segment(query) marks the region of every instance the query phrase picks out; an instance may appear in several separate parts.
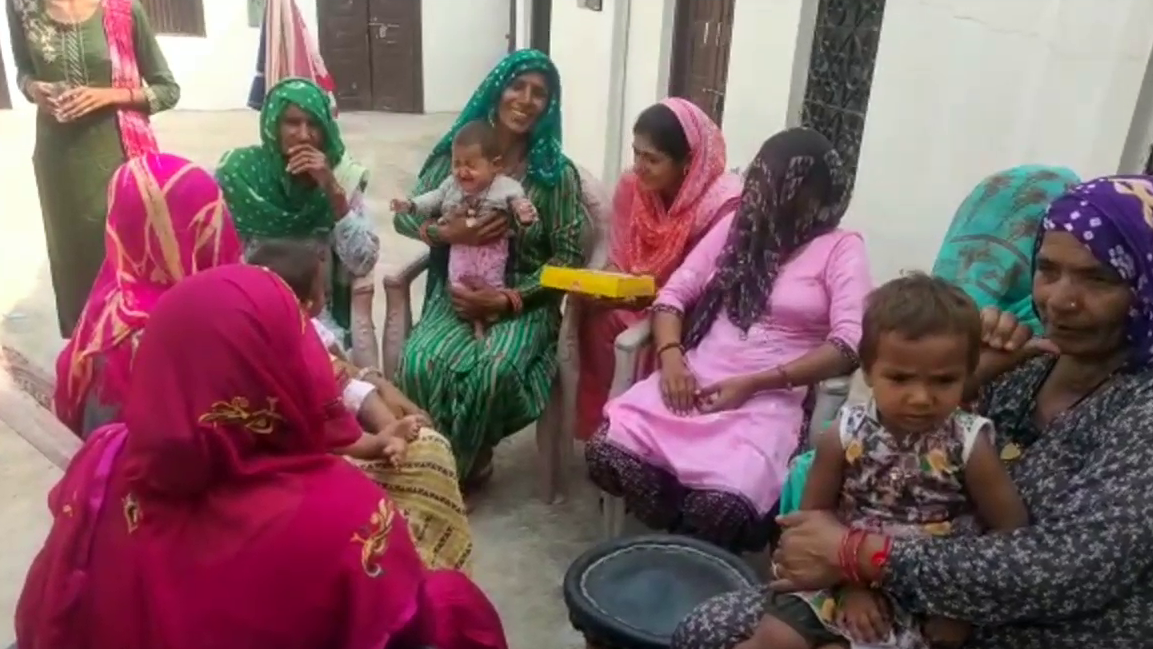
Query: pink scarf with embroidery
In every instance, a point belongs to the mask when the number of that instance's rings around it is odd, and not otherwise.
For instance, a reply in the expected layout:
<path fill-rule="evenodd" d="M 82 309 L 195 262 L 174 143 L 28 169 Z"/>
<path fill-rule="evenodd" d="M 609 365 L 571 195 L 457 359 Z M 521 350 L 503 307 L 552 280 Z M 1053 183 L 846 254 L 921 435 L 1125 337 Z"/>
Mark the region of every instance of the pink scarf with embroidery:
<path fill-rule="evenodd" d="M 127 89 L 139 89 L 142 85 L 134 44 L 134 24 L 132 12 L 132 0 L 104 0 L 104 27 L 112 68 L 112 84 L 114 88 Z M 117 112 L 118 123 L 125 155 L 128 159 L 159 151 L 147 114 L 138 110 L 121 108 Z"/>
<path fill-rule="evenodd" d="M 695 242 L 726 214 L 736 208 L 742 189 L 740 176 L 726 171 L 726 148 L 721 129 L 699 108 L 683 98 L 669 98 L 662 101 L 678 118 L 690 147 L 691 157 L 684 180 L 671 206 L 667 210 L 658 195 L 641 187 L 634 173 L 628 171 L 619 182 L 613 204 L 610 262 L 625 273 L 655 276 L 658 286 L 663 284 L 682 261 Z"/>

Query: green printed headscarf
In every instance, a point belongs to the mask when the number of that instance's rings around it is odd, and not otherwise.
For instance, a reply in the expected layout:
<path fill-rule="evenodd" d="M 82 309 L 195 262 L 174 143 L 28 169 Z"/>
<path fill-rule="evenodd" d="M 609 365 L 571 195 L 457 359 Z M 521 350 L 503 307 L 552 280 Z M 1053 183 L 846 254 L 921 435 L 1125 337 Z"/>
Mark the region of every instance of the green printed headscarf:
<path fill-rule="evenodd" d="M 503 90 L 517 77 L 523 73 L 536 72 L 544 75 L 549 89 L 548 102 L 543 113 L 537 119 L 529 136 L 526 174 L 528 178 L 547 187 L 554 187 L 559 183 L 568 161 L 562 152 L 561 99 L 561 86 L 558 71 L 547 55 L 536 49 L 525 49 L 513 52 L 500 61 L 479 85 L 453 125 L 433 149 L 421 170 L 421 178 L 439 157 L 450 152 L 453 138 L 463 125 L 476 120 L 494 121 Z M 439 179 L 431 179 L 433 187 Z"/>
<path fill-rule="evenodd" d="M 219 164 L 216 175 L 232 215 L 237 232 L 243 239 L 309 236 L 328 233 L 334 227 L 336 217 L 323 190 L 314 184 L 301 182 L 285 171 L 287 162 L 281 150 L 279 135 L 280 120 L 285 110 L 294 104 L 316 120 L 324 135 L 324 152 L 331 168 L 336 169 L 345 156 L 345 147 L 333 115 L 330 96 L 312 81 L 300 78 L 288 78 L 274 85 L 267 95 L 260 113 L 261 144 L 232 150 L 226 153 Z"/>
<path fill-rule="evenodd" d="M 953 282 L 963 289 L 981 308 L 993 306 L 1013 314 L 1036 333 L 1041 333 L 1041 326 L 1033 307 L 1032 290 L 1032 253 L 1040 223 L 1050 204 L 1079 182 L 1078 176 L 1068 168 L 1036 165 L 1022 165 L 990 176 L 977 185 L 960 206 L 951 223 L 933 268 L 933 274 Z"/>

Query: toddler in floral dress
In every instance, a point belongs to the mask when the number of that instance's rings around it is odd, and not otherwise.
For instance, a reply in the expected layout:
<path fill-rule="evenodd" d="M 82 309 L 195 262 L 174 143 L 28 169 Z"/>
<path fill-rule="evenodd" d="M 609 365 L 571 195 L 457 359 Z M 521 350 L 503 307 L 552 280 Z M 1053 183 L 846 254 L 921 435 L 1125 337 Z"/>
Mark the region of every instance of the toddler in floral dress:
<path fill-rule="evenodd" d="M 469 227 L 474 227 L 479 218 L 493 211 L 509 212 L 521 225 L 529 225 L 536 220 L 537 212 L 518 181 L 502 173 L 499 144 L 494 127 L 486 121 L 478 120 L 463 125 L 454 136 L 451 150 L 452 172 L 437 188 L 409 199 L 396 199 L 391 202 L 392 211 L 400 213 L 413 213 L 427 218 L 439 214 L 438 224 L 443 225 L 452 220 L 463 219 Z M 454 286 L 504 288 L 509 246 L 507 237 L 486 245 L 452 245 L 449 252 L 448 273 L 450 281 Z M 478 338 L 483 337 L 486 323 L 478 321 L 473 323 Z"/>
<path fill-rule="evenodd" d="M 914 273 L 889 282 L 870 294 L 863 320 L 859 357 L 874 398 L 866 405 L 847 406 L 834 426 L 817 438 L 814 460 L 803 492 L 801 509 L 832 509 L 846 525 L 895 536 L 973 534 L 986 530 L 1006 531 L 1027 525 L 1027 511 L 993 444 L 991 421 L 960 409 L 966 385 L 977 365 L 982 337 L 980 314 L 974 302 L 960 289 L 939 278 Z M 766 614 L 756 632 L 740 649 L 784 649 L 890 647 L 905 649 L 960 646 L 968 635 L 968 625 L 960 621 L 931 617 L 922 620 L 901 609 L 879 590 L 851 584 L 829 591 L 772 594 Z"/>

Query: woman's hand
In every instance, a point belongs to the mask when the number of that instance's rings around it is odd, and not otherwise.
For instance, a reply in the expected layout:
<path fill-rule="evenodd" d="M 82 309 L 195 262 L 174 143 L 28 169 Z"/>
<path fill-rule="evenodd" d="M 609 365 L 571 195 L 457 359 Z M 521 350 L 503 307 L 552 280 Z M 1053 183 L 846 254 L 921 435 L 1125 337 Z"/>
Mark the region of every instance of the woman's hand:
<path fill-rule="evenodd" d="M 697 402 L 698 381 L 687 365 L 682 352 L 675 347 L 664 350 L 659 360 L 660 366 L 660 387 L 663 400 L 668 409 L 678 415 L 686 415 L 692 412 Z"/>
<path fill-rule="evenodd" d="M 778 522 L 784 530 L 777 548 L 773 555 L 774 567 L 774 580 L 769 584 L 774 590 L 786 592 L 802 590 L 814 590 L 833 587 L 845 579 L 839 563 L 840 547 L 847 530 L 829 511 L 805 510 L 779 517 Z"/>
<path fill-rule="evenodd" d="M 484 320 L 504 314 L 509 308 L 510 304 L 507 296 L 499 290 L 484 286 L 450 286 L 449 291 L 453 309 L 463 318 L 469 320 Z"/>
<path fill-rule="evenodd" d="M 55 113 L 59 122 L 70 122 L 104 108 L 124 103 L 128 100 L 125 89 L 115 88 L 103 88 L 77 87 L 64 91 L 55 101 L 56 106 Z"/>
<path fill-rule="evenodd" d="M 310 145 L 297 145 L 289 149 L 287 156 L 288 160 L 286 171 L 291 175 L 307 175 L 320 187 L 327 193 L 336 187 L 336 181 L 325 154 Z"/>
<path fill-rule="evenodd" d="M 58 106 L 56 94 L 54 90 L 54 84 L 37 81 L 27 81 L 24 88 L 32 100 L 42 112 L 49 114 L 55 114 Z"/>
<path fill-rule="evenodd" d="M 509 231 L 509 219 L 506 213 L 498 211 L 483 212 L 477 219 L 471 228 L 464 218 L 452 218 L 447 223 L 438 226 L 437 233 L 442 241 L 450 245 L 466 245 L 475 246 L 488 244 L 507 236 Z"/>
<path fill-rule="evenodd" d="M 1034 337 L 1032 330 L 1021 322 L 1011 313 L 999 310 L 995 307 L 987 307 L 981 311 L 983 349 L 980 363 L 981 373 L 991 377 L 996 377 L 1031 357 L 1044 353 L 1060 354 L 1060 350 L 1050 340 Z"/>
<path fill-rule="evenodd" d="M 749 378 L 741 376 L 737 376 L 700 388 L 697 395 L 697 404 L 702 413 L 708 413 L 739 409 L 755 392 L 755 386 Z"/>

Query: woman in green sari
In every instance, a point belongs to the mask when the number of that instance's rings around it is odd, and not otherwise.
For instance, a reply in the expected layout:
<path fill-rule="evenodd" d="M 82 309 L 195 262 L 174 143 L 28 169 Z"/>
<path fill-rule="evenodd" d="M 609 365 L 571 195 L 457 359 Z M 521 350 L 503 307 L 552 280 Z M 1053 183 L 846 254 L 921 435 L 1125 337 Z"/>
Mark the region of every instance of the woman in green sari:
<path fill-rule="evenodd" d="M 395 227 L 400 234 L 428 243 L 431 257 L 423 314 L 402 351 L 396 382 L 402 391 L 426 411 L 452 443 L 460 474 L 473 486 L 491 474 L 492 450 L 496 443 L 537 420 L 546 405 L 557 368 L 557 351 L 562 293 L 540 287 L 540 276 L 543 265 L 579 266 L 583 263 L 581 242 L 587 219 L 582 203 L 578 171 L 561 150 L 560 78 L 554 65 L 544 53 L 523 49 L 504 58 L 479 86 L 451 129 L 437 144 L 423 166 L 413 196 L 435 188 L 452 172 L 451 142 L 459 127 L 482 118 L 495 124 L 502 149 L 502 171 L 520 180 L 541 217 L 530 226 L 511 225 L 507 214 L 482 215 L 470 228 L 463 218 L 442 226 L 413 214 L 396 214 Z M 510 233 L 512 237 L 505 283 L 511 290 L 452 288 L 446 282 L 448 246 L 483 244 Z M 483 339 L 477 340 L 470 320 L 497 318 Z"/>
<path fill-rule="evenodd" d="M 310 80 L 290 77 L 270 88 L 260 114 L 261 144 L 227 151 L 216 172 L 237 231 L 250 252 L 260 240 L 275 238 L 319 238 L 330 243 L 333 260 L 327 308 L 321 320 L 340 337 L 346 348 L 350 343 L 353 279 L 370 275 L 378 261 L 380 242 L 364 212 L 363 196 L 368 180 L 368 170 L 348 156 L 332 109 L 330 95 Z"/>
<path fill-rule="evenodd" d="M 1068 168 L 1037 165 L 1022 165 L 991 175 L 980 182 L 961 204 L 952 220 L 931 273 L 959 285 L 982 308 L 993 306 L 1002 311 L 1011 313 L 1035 332 L 1042 331 L 1033 307 L 1031 262 L 1036 234 L 1049 204 L 1079 182 L 1078 176 Z"/>

